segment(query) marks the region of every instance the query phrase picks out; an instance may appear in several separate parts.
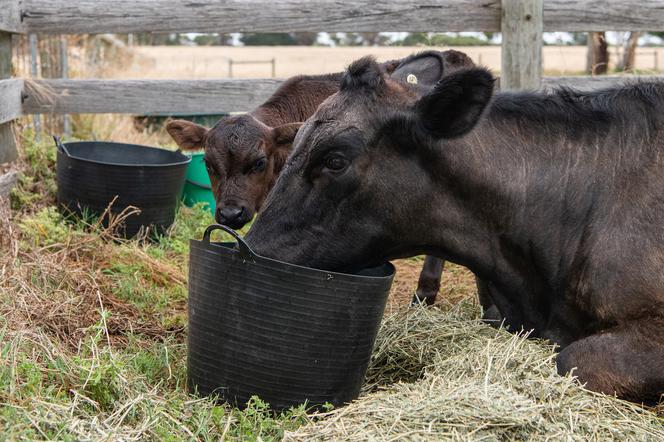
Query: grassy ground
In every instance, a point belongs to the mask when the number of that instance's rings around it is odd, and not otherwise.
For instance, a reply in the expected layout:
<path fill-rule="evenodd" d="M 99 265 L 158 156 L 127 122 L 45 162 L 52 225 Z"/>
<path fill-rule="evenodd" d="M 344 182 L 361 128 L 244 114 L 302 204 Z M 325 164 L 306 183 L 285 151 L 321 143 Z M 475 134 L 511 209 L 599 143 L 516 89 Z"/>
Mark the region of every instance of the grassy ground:
<path fill-rule="evenodd" d="M 309 420 L 303 408 L 274 417 L 259 399 L 243 412 L 190 396 L 185 392 L 185 361 L 186 287 L 188 239 L 199 237 L 212 219 L 204 207 L 181 208 L 171 232 L 154 243 L 133 241 L 118 242 L 110 240 L 112 233 L 91 220 L 66 220 L 55 208 L 55 150 L 47 141 L 40 145 L 28 139 L 23 142 L 20 179 L 9 200 L 0 202 L 0 394 L 0 439 L 121 439 L 152 438 L 171 440 L 235 438 L 240 439 L 279 439 L 284 430 L 293 429 Z M 419 262 L 405 262 L 405 280 L 416 281 Z M 403 303 L 408 302 L 413 286 L 408 294 L 394 298 Z"/>
<path fill-rule="evenodd" d="M 241 439 L 278 438 L 283 431 L 305 422 L 307 418 L 302 408 L 274 418 L 258 400 L 243 412 L 192 397 L 185 392 L 185 349 L 186 285 L 188 240 L 199 236 L 211 220 L 203 208 L 181 208 L 171 233 L 155 243 L 109 241 L 109 232 L 90 220 L 67 222 L 54 207 L 54 148 L 27 142 L 24 146 L 20 181 L 9 202 L 3 201 L 0 217 L 0 414 L 0 439 L 54 439 L 58 440 L 151 438 L 164 440 L 237 438 Z"/>
<path fill-rule="evenodd" d="M 291 439 L 347 439 L 380 438 L 403 427 L 385 418 L 383 403 L 408 411 L 401 390 L 422 387 L 436 393 L 439 401 L 452 396 L 434 376 L 444 375 L 463 394 L 462 386 L 485 382 L 482 372 L 454 372 L 451 367 L 477 367 L 472 355 L 484 355 L 480 349 L 522 348 L 534 357 L 501 355 L 500 363 L 514 371 L 522 362 L 526 373 L 546 372 L 546 379 L 572 393 L 538 399 L 545 389 L 529 395 L 516 388 L 518 401 L 500 400 L 501 391 L 491 381 L 491 395 L 452 401 L 459 422 L 428 409 L 417 429 L 395 434 L 413 438 L 438 440 L 445 434 L 464 439 L 544 436 L 558 415 L 550 412 L 529 420 L 525 412 L 538 407 L 568 413 L 569 419 L 555 427 L 563 437 L 585 422 L 581 410 L 617 410 L 633 438 L 652 439 L 659 437 L 655 415 L 619 401 L 585 392 L 570 378 L 555 378 L 550 347 L 490 329 L 478 322 L 472 275 L 460 266 L 447 267 L 438 313 L 403 313 L 417 282 L 421 259 L 400 261 L 388 312 L 396 314 L 385 319 L 369 371 L 364 399 L 344 413 L 312 417 L 301 407 L 275 417 L 258 398 L 242 411 L 188 395 L 185 389 L 186 286 L 188 239 L 199 238 L 212 219 L 203 208 L 181 208 L 171 232 L 155 242 L 113 241 L 111 232 L 90 219 L 67 220 L 55 209 L 54 148 L 24 139 L 19 183 L 9 201 L 0 201 L 0 440 L 279 440 L 285 435 Z M 359 432 L 348 434 L 345 418 L 363 416 Z M 518 371 L 510 379 L 530 385 L 530 376 Z M 484 432 L 465 431 L 481 424 Z M 367 428 L 383 429 L 383 433 L 367 433 Z M 495 414 L 513 410 L 506 419 Z M 608 437 L 615 433 L 597 431 L 597 435 Z M 387 407 L 389 417 L 401 413 Z M 502 408 L 488 406 L 486 400 L 493 401 Z M 584 399 L 573 403 L 565 397 Z"/>

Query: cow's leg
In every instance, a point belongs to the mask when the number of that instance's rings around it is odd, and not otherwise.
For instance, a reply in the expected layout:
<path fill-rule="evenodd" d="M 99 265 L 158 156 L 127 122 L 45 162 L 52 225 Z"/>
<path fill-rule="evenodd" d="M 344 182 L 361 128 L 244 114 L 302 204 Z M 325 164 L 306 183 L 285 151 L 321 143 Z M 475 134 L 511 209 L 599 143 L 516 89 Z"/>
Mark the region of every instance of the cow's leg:
<path fill-rule="evenodd" d="M 416 293 L 412 300 L 412 305 L 426 304 L 427 305 L 433 305 L 440 288 L 441 279 L 445 261 L 439 258 L 430 256 L 426 256 L 421 273 L 420 274 Z"/>
<path fill-rule="evenodd" d="M 615 394 L 622 398 L 637 402 L 656 403 L 664 392 L 664 318 L 639 318 L 576 341 L 564 348 L 557 357 L 557 366 L 559 374 L 564 374 L 574 369 L 574 373 L 588 389 L 609 394 Z"/>
<path fill-rule="evenodd" d="M 495 304 L 491 292 L 497 290 L 491 283 L 476 276 L 475 278 L 478 292 L 478 296 L 483 312 L 482 319 L 486 322 L 495 327 L 500 327 L 503 320 L 503 317 Z"/>

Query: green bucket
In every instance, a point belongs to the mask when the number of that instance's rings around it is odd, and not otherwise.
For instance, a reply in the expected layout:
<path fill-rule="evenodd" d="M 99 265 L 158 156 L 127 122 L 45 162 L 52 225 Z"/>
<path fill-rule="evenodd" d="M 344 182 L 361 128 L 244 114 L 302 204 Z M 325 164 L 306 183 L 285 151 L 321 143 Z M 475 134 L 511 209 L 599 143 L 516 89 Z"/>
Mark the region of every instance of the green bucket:
<path fill-rule="evenodd" d="M 204 202 L 208 204 L 208 210 L 214 215 L 216 204 L 212 190 L 210 181 L 204 161 L 204 153 L 198 153 L 186 154 L 192 158 L 187 168 L 185 184 L 183 191 L 183 198 L 184 204 L 190 207 L 200 202 Z"/>

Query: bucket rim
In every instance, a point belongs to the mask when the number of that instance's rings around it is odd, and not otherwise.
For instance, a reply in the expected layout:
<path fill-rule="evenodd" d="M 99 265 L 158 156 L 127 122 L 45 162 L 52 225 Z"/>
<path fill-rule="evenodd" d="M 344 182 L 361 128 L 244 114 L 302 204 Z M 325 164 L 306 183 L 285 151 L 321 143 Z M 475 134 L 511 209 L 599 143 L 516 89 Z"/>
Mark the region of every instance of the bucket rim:
<path fill-rule="evenodd" d="M 192 159 L 178 150 L 174 151 L 156 147 L 130 143 L 124 143 L 109 141 L 78 141 L 74 142 L 62 143 L 66 147 L 84 144 L 104 144 L 120 146 L 129 146 L 141 149 L 148 149 L 177 155 L 183 158 L 179 161 L 161 164 L 147 163 L 126 163 L 102 161 L 95 160 L 88 158 L 83 158 L 62 150 L 58 148 L 58 154 L 61 154 L 68 158 L 93 164 L 134 168 L 140 168 L 144 167 L 151 168 L 159 168 L 188 165 Z"/>
<path fill-rule="evenodd" d="M 233 242 L 210 242 L 208 236 L 208 241 L 202 240 L 191 239 L 190 244 L 198 247 L 210 249 L 217 251 L 221 250 L 226 253 L 240 256 L 246 262 L 263 263 L 273 267 L 275 266 L 292 269 L 322 276 L 350 279 L 354 279 L 366 281 L 390 281 L 395 277 L 396 269 L 392 263 L 388 261 L 376 266 L 367 267 L 360 270 L 356 273 L 348 273 L 318 269 L 297 264 L 290 263 L 256 254 L 252 251 L 251 257 L 242 257 L 242 252 L 237 248 L 237 244 Z M 373 270 L 384 269 L 384 274 L 378 276 L 357 274 L 360 272 Z M 191 246 L 191 251 L 195 248 Z"/>

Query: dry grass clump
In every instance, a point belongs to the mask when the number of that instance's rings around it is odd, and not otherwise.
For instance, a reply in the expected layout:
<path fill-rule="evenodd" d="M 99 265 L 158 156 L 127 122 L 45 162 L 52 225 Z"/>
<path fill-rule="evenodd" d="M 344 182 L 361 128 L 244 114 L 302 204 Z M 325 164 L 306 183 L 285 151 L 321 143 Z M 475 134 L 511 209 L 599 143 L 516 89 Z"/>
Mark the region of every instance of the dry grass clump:
<path fill-rule="evenodd" d="M 116 114 L 79 114 L 72 117 L 73 124 L 76 129 L 74 135 L 76 138 L 84 140 L 94 140 L 118 142 L 151 146 L 172 147 L 176 147 L 176 144 L 166 131 L 164 125 L 154 131 L 148 131 L 141 127 L 132 115 Z"/>
<path fill-rule="evenodd" d="M 156 338 L 168 333 L 159 323 L 144 315 L 132 304 L 117 298 L 110 289 L 111 281 L 102 271 L 117 254 L 131 251 L 133 256 L 124 258 L 139 260 L 146 266 L 153 264 L 155 278 L 166 278 L 170 282 L 182 285 L 184 276 L 170 268 L 163 270 L 166 265 L 151 258 L 136 247 L 122 249 L 120 245 L 112 243 L 114 225 L 104 228 L 99 224 L 88 226 L 89 231 L 78 230 L 67 224 L 55 208 L 44 209 L 31 217 L 25 217 L 16 225 L 11 221 L 8 200 L 0 202 L 0 243 L 7 252 L 0 255 L 0 316 L 5 318 L 11 330 L 22 330 L 43 331 L 74 348 L 79 346 L 88 329 L 98 322 L 101 314 L 108 311 L 113 313 L 104 318 L 109 340 L 121 342 L 128 333 L 139 333 L 147 337 Z"/>
<path fill-rule="evenodd" d="M 384 389 L 367 394 L 348 406 L 318 416 L 315 422 L 285 435 L 287 440 L 523 440 L 664 440 L 664 422 L 653 413 L 634 404 L 584 390 L 572 376 L 560 377 L 556 371 L 552 346 L 494 329 L 481 323 L 477 318 L 477 310 L 466 303 L 450 310 L 419 308 L 413 311 L 399 313 L 384 319 L 368 376 L 368 389 L 383 385 Z"/>

